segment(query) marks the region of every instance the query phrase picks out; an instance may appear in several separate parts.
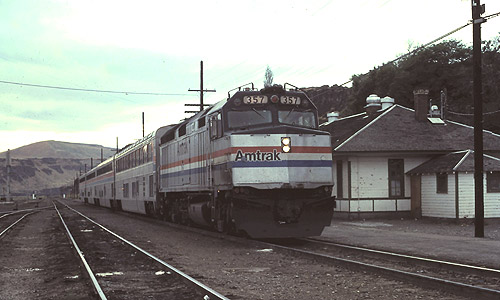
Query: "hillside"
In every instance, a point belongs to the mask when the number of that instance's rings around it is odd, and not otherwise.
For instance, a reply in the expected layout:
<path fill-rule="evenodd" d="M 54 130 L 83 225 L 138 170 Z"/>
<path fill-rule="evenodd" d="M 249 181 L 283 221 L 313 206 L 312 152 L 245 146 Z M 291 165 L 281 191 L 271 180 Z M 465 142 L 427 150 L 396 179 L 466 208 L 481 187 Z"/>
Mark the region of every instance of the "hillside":
<path fill-rule="evenodd" d="M 43 141 L 23 146 L 15 149 L 11 149 L 11 158 L 23 159 L 30 158 L 55 158 L 78 159 L 87 159 L 91 158 L 98 159 L 101 157 L 101 149 L 103 149 L 103 157 L 106 158 L 114 154 L 113 148 L 103 147 L 99 145 L 85 144 L 64 142 L 49 140 L 51 141 Z M 0 153 L 0 157 L 5 158 L 6 152 Z"/>
<path fill-rule="evenodd" d="M 24 146 L 11 150 L 11 194 L 18 195 L 27 195 L 35 191 L 39 192 L 51 190 L 57 192 L 59 187 L 72 185 L 74 179 L 82 172 L 90 169 L 91 165 L 96 166 L 101 160 L 101 149 L 103 149 L 103 158 L 106 159 L 114 153 L 112 148 L 107 148 L 97 145 L 93 145 L 63 142 L 53 141 L 43 141 Z M 6 151 L 0 154 L 0 196 L 5 194 L 7 179 L 7 171 L 5 159 Z"/>
<path fill-rule="evenodd" d="M 86 163 L 88 169 L 90 165 L 90 160 L 70 159 L 42 158 L 43 159 L 34 158 L 30 159 L 13 159 L 11 167 L 11 194 L 18 195 L 27 195 L 36 190 L 40 195 L 40 191 L 50 189 L 56 189 L 62 186 L 72 185 L 73 181 L 82 169 L 83 172 Z M 5 192 L 7 179 L 7 170 L 5 164 L 5 159 L 0 159 L 0 194 L 4 196 Z"/>
<path fill-rule="evenodd" d="M 318 114 L 320 119 L 320 123 L 327 121 L 326 114 L 333 111 L 338 111 L 340 112 L 346 110 L 348 107 L 348 98 L 350 95 L 350 89 L 346 87 L 342 87 L 337 85 L 327 86 L 329 85 L 325 85 L 320 87 L 313 87 L 303 88 L 303 89 L 318 109 Z"/>

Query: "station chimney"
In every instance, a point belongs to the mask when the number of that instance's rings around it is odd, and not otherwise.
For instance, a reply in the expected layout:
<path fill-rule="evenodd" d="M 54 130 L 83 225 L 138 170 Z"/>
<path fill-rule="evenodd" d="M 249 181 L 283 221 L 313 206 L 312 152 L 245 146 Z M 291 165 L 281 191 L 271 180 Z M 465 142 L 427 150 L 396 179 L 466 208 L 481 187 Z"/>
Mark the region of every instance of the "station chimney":
<path fill-rule="evenodd" d="M 428 98 L 429 90 L 425 89 L 417 89 L 413 91 L 414 97 L 414 99 L 415 117 L 417 121 L 424 121 L 427 119 L 428 107 Z"/>

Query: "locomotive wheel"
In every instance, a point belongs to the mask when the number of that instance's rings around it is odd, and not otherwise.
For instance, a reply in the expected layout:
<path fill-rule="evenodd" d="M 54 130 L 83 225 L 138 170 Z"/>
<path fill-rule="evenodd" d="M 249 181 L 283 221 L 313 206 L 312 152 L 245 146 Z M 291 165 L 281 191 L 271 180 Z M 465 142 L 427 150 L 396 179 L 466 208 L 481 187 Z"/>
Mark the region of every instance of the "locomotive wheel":
<path fill-rule="evenodd" d="M 216 228 L 218 232 L 224 233 L 230 235 L 236 234 L 237 232 L 235 224 L 230 217 L 231 215 L 230 211 L 231 207 L 230 205 L 225 205 L 225 208 L 223 209 L 224 213 L 223 212 L 222 220 L 218 220 Z"/>

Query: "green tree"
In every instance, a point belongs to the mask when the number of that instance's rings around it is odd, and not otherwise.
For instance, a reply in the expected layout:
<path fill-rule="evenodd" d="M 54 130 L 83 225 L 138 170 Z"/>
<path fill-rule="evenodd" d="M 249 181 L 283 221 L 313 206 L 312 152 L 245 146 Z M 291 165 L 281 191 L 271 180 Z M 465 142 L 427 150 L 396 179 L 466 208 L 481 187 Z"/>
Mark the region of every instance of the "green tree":
<path fill-rule="evenodd" d="M 269 87 L 273 85 L 273 73 L 268 65 L 266 69 L 265 76 L 264 87 Z"/>
<path fill-rule="evenodd" d="M 429 89 L 429 97 L 435 101 L 440 99 L 441 90 L 447 87 L 449 99 L 464 99 L 469 95 L 471 62 L 471 49 L 460 42 L 455 40 L 448 40 L 430 47 L 421 49 L 397 61 L 385 64 L 371 71 L 367 74 L 353 76 L 353 92 L 351 101 L 357 104 L 358 109 L 363 105 L 366 98 L 369 94 L 375 93 L 382 97 L 388 95 L 396 99 L 396 103 L 409 107 L 413 107 L 413 90 L 420 88 Z"/>

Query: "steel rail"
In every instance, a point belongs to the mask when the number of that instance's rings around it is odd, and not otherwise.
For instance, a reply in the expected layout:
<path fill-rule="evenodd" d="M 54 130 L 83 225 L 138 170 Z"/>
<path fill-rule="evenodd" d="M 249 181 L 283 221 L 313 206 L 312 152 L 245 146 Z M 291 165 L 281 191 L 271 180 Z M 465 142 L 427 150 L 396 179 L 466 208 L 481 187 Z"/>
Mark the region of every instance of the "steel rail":
<path fill-rule="evenodd" d="M 391 252 L 379 250 L 360 247 L 342 244 L 337 243 L 323 240 L 319 240 L 314 238 L 298 239 L 301 240 L 327 245 L 330 245 L 335 247 L 347 249 L 357 251 L 359 252 L 372 253 L 394 257 L 404 259 L 408 259 L 429 264 L 441 266 L 447 266 L 455 268 L 462 271 L 466 270 L 469 271 L 473 271 L 481 274 L 485 274 L 497 276 L 500 276 L 500 270 L 483 267 L 472 265 L 457 263 L 422 257 L 420 257 Z"/>
<path fill-rule="evenodd" d="M 212 295 L 206 295 L 204 299 L 211 299 L 230 300 L 228 298 L 186 274 L 169 264 L 160 259 L 129 241 L 115 233 L 93 220 L 76 210 L 64 203 L 59 202 L 66 207 L 99 227 L 133 248 L 159 263 L 168 268 L 185 279 Z M 217 298 L 210 298 L 215 297 Z"/>
<path fill-rule="evenodd" d="M 24 212 L 35 211 L 46 209 L 50 209 L 51 208 L 50 206 L 46 206 L 46 207 L 37 208 L 27 209 L 11 211 L 0 212 L 0 213 L 4 215 L 2 215 L 1 214 L 0 219 L 7 216 Z"/>
<path fill-rule="evenodd" d="M 265 242 L 261 242 L 271 247 L 273 247 L 295 253 L 299 253 L 316 259 L 319 258 L 332 262 L 332 261 L 337 262 L 350 266 L 354 266 L 373 272 L 373 271 L 382 273 L 394 277 L 394 273 L 398 275 L 398 280 L 404 278 L 424 283 L 427 287 L 430 285 L 436 288 L 443 288 L 443 286 L 450 288 L 449 290 L 453 292 L 457 287 L 460 291 L 473 296 L 478 296 L 479 293 L 483 298 L 480 299 L 500 299 L 500 290 L 497 290 L 481 287 L 466 284 L 438 278 L 410 272 L 375 265 L 352 260 L 314 252 Z"/>
<path fill-rule="evenodd" d="M 55 209 L 66 231 L 66 233 L 76 251 L 80 258 L 93 284 L 94 288 L 96 291 L 101 300 L 105 300 L 107 299 L 98 282 L 94 274 L 89 265 L 84 257 L 82 252 L 78 246 L 71 233 L 57 207 L 55 203 L 53 203 Z"/>
<path fill-rule="evenodd" d="M 0 238 L 8 231 L 13 227 L 27 216 L 32 214 L 36 212 L 31 212 L 29 213 L 28 213 L 24 215 L 16 221 L 1 232 L 0 233 Z"/>

